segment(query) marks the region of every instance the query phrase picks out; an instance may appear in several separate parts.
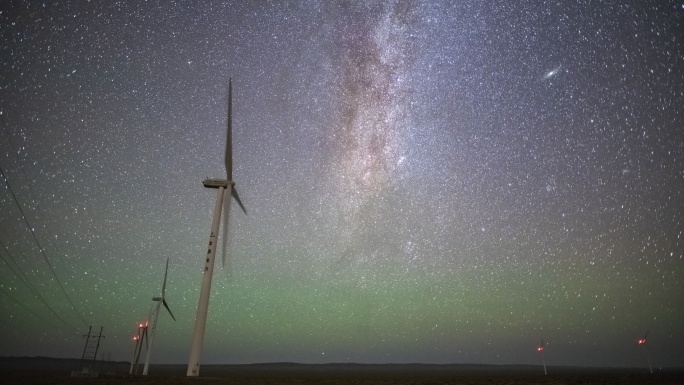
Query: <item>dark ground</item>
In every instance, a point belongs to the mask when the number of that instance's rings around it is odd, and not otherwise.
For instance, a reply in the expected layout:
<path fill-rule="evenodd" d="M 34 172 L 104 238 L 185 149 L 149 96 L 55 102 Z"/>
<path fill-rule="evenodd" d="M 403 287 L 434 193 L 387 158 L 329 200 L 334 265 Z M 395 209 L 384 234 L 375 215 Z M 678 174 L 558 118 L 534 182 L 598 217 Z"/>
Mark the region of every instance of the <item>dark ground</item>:
<path fill-rule="evenodd" d="M 170 385 L 193 384 L 245 384 L 249 385 L 264 384 L 295 384 L 299 385 L 316 384 L 336 385 L 341 384 L 369 385 L 382 384 L 386 385 L 451 384 L 487 385 L 500 384 L 546 384 L 550 385 L 573 384 L 684 384 L 684 369 L 659 369 L 650 374 L 645 368 L 601 368 L 547 367 L 549 375 L 545 376 L 540 366 L 456 365 L 423 365 L 419 364 L 385 365 L 334 364 L 320 365 L 309 365 L 285 363 L 242 365 L 204 365 L 201 371 L 202 376 L 198 378 L 185 377 L 185 365 L 155 365 L 150 367 L 150 375 L 146 377 L 129 375 L 129 362 L 96 362 L 94 370 L 98 372 L 98 378 L 85 378 L 71 377 L 72 371 L 80 372 L 80 360 L 66 359 L 11 357 L 0 357 L 0 384 L 65 384 L 96 385 L 159 384 Z M 142 373 L 142 364 L 137 372 Z"/>

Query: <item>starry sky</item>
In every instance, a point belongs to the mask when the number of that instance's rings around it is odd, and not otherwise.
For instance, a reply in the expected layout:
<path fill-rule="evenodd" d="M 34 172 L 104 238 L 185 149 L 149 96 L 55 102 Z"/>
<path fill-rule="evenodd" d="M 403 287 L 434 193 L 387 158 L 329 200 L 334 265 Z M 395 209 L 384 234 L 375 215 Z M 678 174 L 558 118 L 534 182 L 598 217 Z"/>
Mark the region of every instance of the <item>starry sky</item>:
<path fill-rule="evenodd" d="M 89 324 L 105 330 L 100 352 L 115 360 L 131 360 L 137 323 L 145 320 L 161 288 L 165 262 L 169 258 L 167 301 L 177 321 L 161 313 L 152 363 L 187 363 L 216 191 L 202 187 L 204 178 L 223 178 L 228 79 L 232 77 L 234 179 L 249 215 L 231 206 L 227 267 L 215 270 L 202 363 L 300 362 L 541 364 L 536 347 L 544 337 L 548 365 L 646 367 L 646 353 L 655 367 L 684 365 L 684 17 L 682 1 L 522 1 L 518 2 L 446 1 L 205 1 L 10 1 L 0 4 L 0 165 L 4 174 L 0 194 L 0 356 L 80 357 Z M 635 343 L 649 330 L 646 349 Z"/>

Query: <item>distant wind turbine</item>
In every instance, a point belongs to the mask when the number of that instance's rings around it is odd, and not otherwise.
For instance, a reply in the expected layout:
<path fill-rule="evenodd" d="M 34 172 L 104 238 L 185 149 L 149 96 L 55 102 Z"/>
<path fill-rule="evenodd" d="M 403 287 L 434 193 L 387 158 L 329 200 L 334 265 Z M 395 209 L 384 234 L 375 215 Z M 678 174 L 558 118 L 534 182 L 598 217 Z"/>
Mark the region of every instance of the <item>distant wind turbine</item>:
<path fill-rule="evenodd" d="M 147 346 L 147 350 L 145 363 L 143 371 L 143 375 L 147 375 L 148 373 L 150 358 L 156 332 L 156 327 L 161 305 L 163 305 L 172 317 L 174 321 L 176 320 L 169 308 L 167 303 L 165 299 L 165 291 L 167 279 L 168 267 L 168 258 L 167 258 L 165 271 L 161 295 L 160 297 L 154 297 L 152 300 L 158 302 L 150 316 L 150 320 L 152 321 L 150 334 L 149 339 L 149 345 Z"/>
<path fill-rule="evenodd" d="M 142 344 L 144 340 L 146 348 L 149 349 L 147 335 L 148 323 L 147 321 L 144 323 L 140 323 L 138 326 L 138 334 L 132 338 L 136 343 L 133 358 L 129 372 L 129 374 L 137 374 L 139 360 L 142 349 Z"/>
<path fill-rule="evenodd" d="M 537 347 L 537 351 L 541 353 L 543 366 L 545 375 L 547 375 L 547 371 L 545 363 L 544 350 L 544 340 L 542 337 L 540 345 Z"/>
<path fill-rule="evenodd" d="M 205 262 L 196 319 L 187 371 L 187 376 L 199 376 L 200 360 L 206 324 L 212 277 L 214 268 L 216 249 L 216 243 L 220 225 L 222 206 L 225 210 L 223 243 L 227 242 L 226 238 L 231 197 L 232 196 L 246 215 L 246 211 L 239 197 L 233 181 L 232 168 L 232 80 L 229 78 L 228 95 L 227 134 L 225 156 L 226 179 L 205 179 L 202 184 L 207 188 L 214 188 L 218 190 Z M 224 195 L 225 190 L 229 190 L 225 200 Z"/>
<path fill-rule="evenodd" d="M 643 338 L 637 340 L 637 342 L 639 346 L 643 346 L 646 357 L 648 364 L 650 373 L 652 374 L 653 372 L 652 367 L 648 353 L 647 346 L 646 347 L 647 337 L 650 330 L 645 333 L 645 334 Z"/>

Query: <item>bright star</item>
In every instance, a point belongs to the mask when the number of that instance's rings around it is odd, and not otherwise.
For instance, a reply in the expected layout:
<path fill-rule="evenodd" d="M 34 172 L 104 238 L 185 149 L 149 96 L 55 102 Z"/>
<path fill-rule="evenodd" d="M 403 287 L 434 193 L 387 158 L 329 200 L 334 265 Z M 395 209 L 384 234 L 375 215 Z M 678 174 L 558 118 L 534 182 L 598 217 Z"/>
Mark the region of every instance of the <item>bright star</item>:
<path fill-rule="evenodd" d="M 550 78 L 554 76 L 559 72 L 560 68 L 560 66 L 559 66 L 546 73 L 543 78 L 545 80 Z"/>

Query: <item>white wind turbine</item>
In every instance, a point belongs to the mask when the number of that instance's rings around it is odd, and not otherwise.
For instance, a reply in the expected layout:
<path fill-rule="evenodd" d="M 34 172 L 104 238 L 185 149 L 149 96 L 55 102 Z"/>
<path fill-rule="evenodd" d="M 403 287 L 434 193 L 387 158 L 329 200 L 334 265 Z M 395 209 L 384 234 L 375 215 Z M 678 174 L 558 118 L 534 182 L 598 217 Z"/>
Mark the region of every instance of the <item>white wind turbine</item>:
<path fill-rule="evenodd" d="M 653 373 L 652 367 L 651 363 L 646 346 L 646 345 L 648 334 L 650 330 L 647 330 L 647 331 L 643 338 L 637 340 L 638 345 L 644 347 L 644 350 L 649 367 L 649 370 L 652 375 Z"/>
<path fill-rule="evenodd" d="M 205 261 L 197 313 L 187 371 L 187 376 L 199 376 L 200 360 L 206 324 L 212 277 L 213 275 L 217 238 L 220 225 L 222 206 L 225 210 L 224 227 L 227 231 L 231 195 L 246 215 L 246 210 L 241 202 L 232 179 L 232 82 L 229 78 L 228 95 L 227 138 L 225 152 L 225 166 L 227 175 L 225 180 L 221 179 L 205 179 L 202 184 L 207 188 L 214 188 L 218 190 L 214 213 Z M 224 201 L 225 190 L 229 190 L 228 195 Z M 226 242 L 225 235 L 222 242 Z"/>
<path fill-rule="evenodd" d="M 169 308 L 167 303 L 165 299 L 165 291 L 167 279 L 168 267 L 168 257 L 167 259 L 165 273 L 162 288 L 161 297 L 153 297 L 153 301 L 157 301 L 157 304 L 150 315 L 151 326 L 151 330 L 149 336 L 149 344 L 147 347 L 146 358 L 144 367 L 143 371 L 143 375 L 147 375 L 148 373 L 151 352 L 153 346 L 156 329 L 157 322 L 160 310 L 161 305 L 163 305 L 169 313 L 175 322 L 175 318 Z"/>
<path fill-rule="evenodd" d="M 545 375 L 547 375 L 547 370 L 545 362 L 544 353 L 545 346 L 544 345 L 544 340 L 542 337 L 540 345 L 537 347 L 537 351 L 541 353 L 543 366 Z"/>

